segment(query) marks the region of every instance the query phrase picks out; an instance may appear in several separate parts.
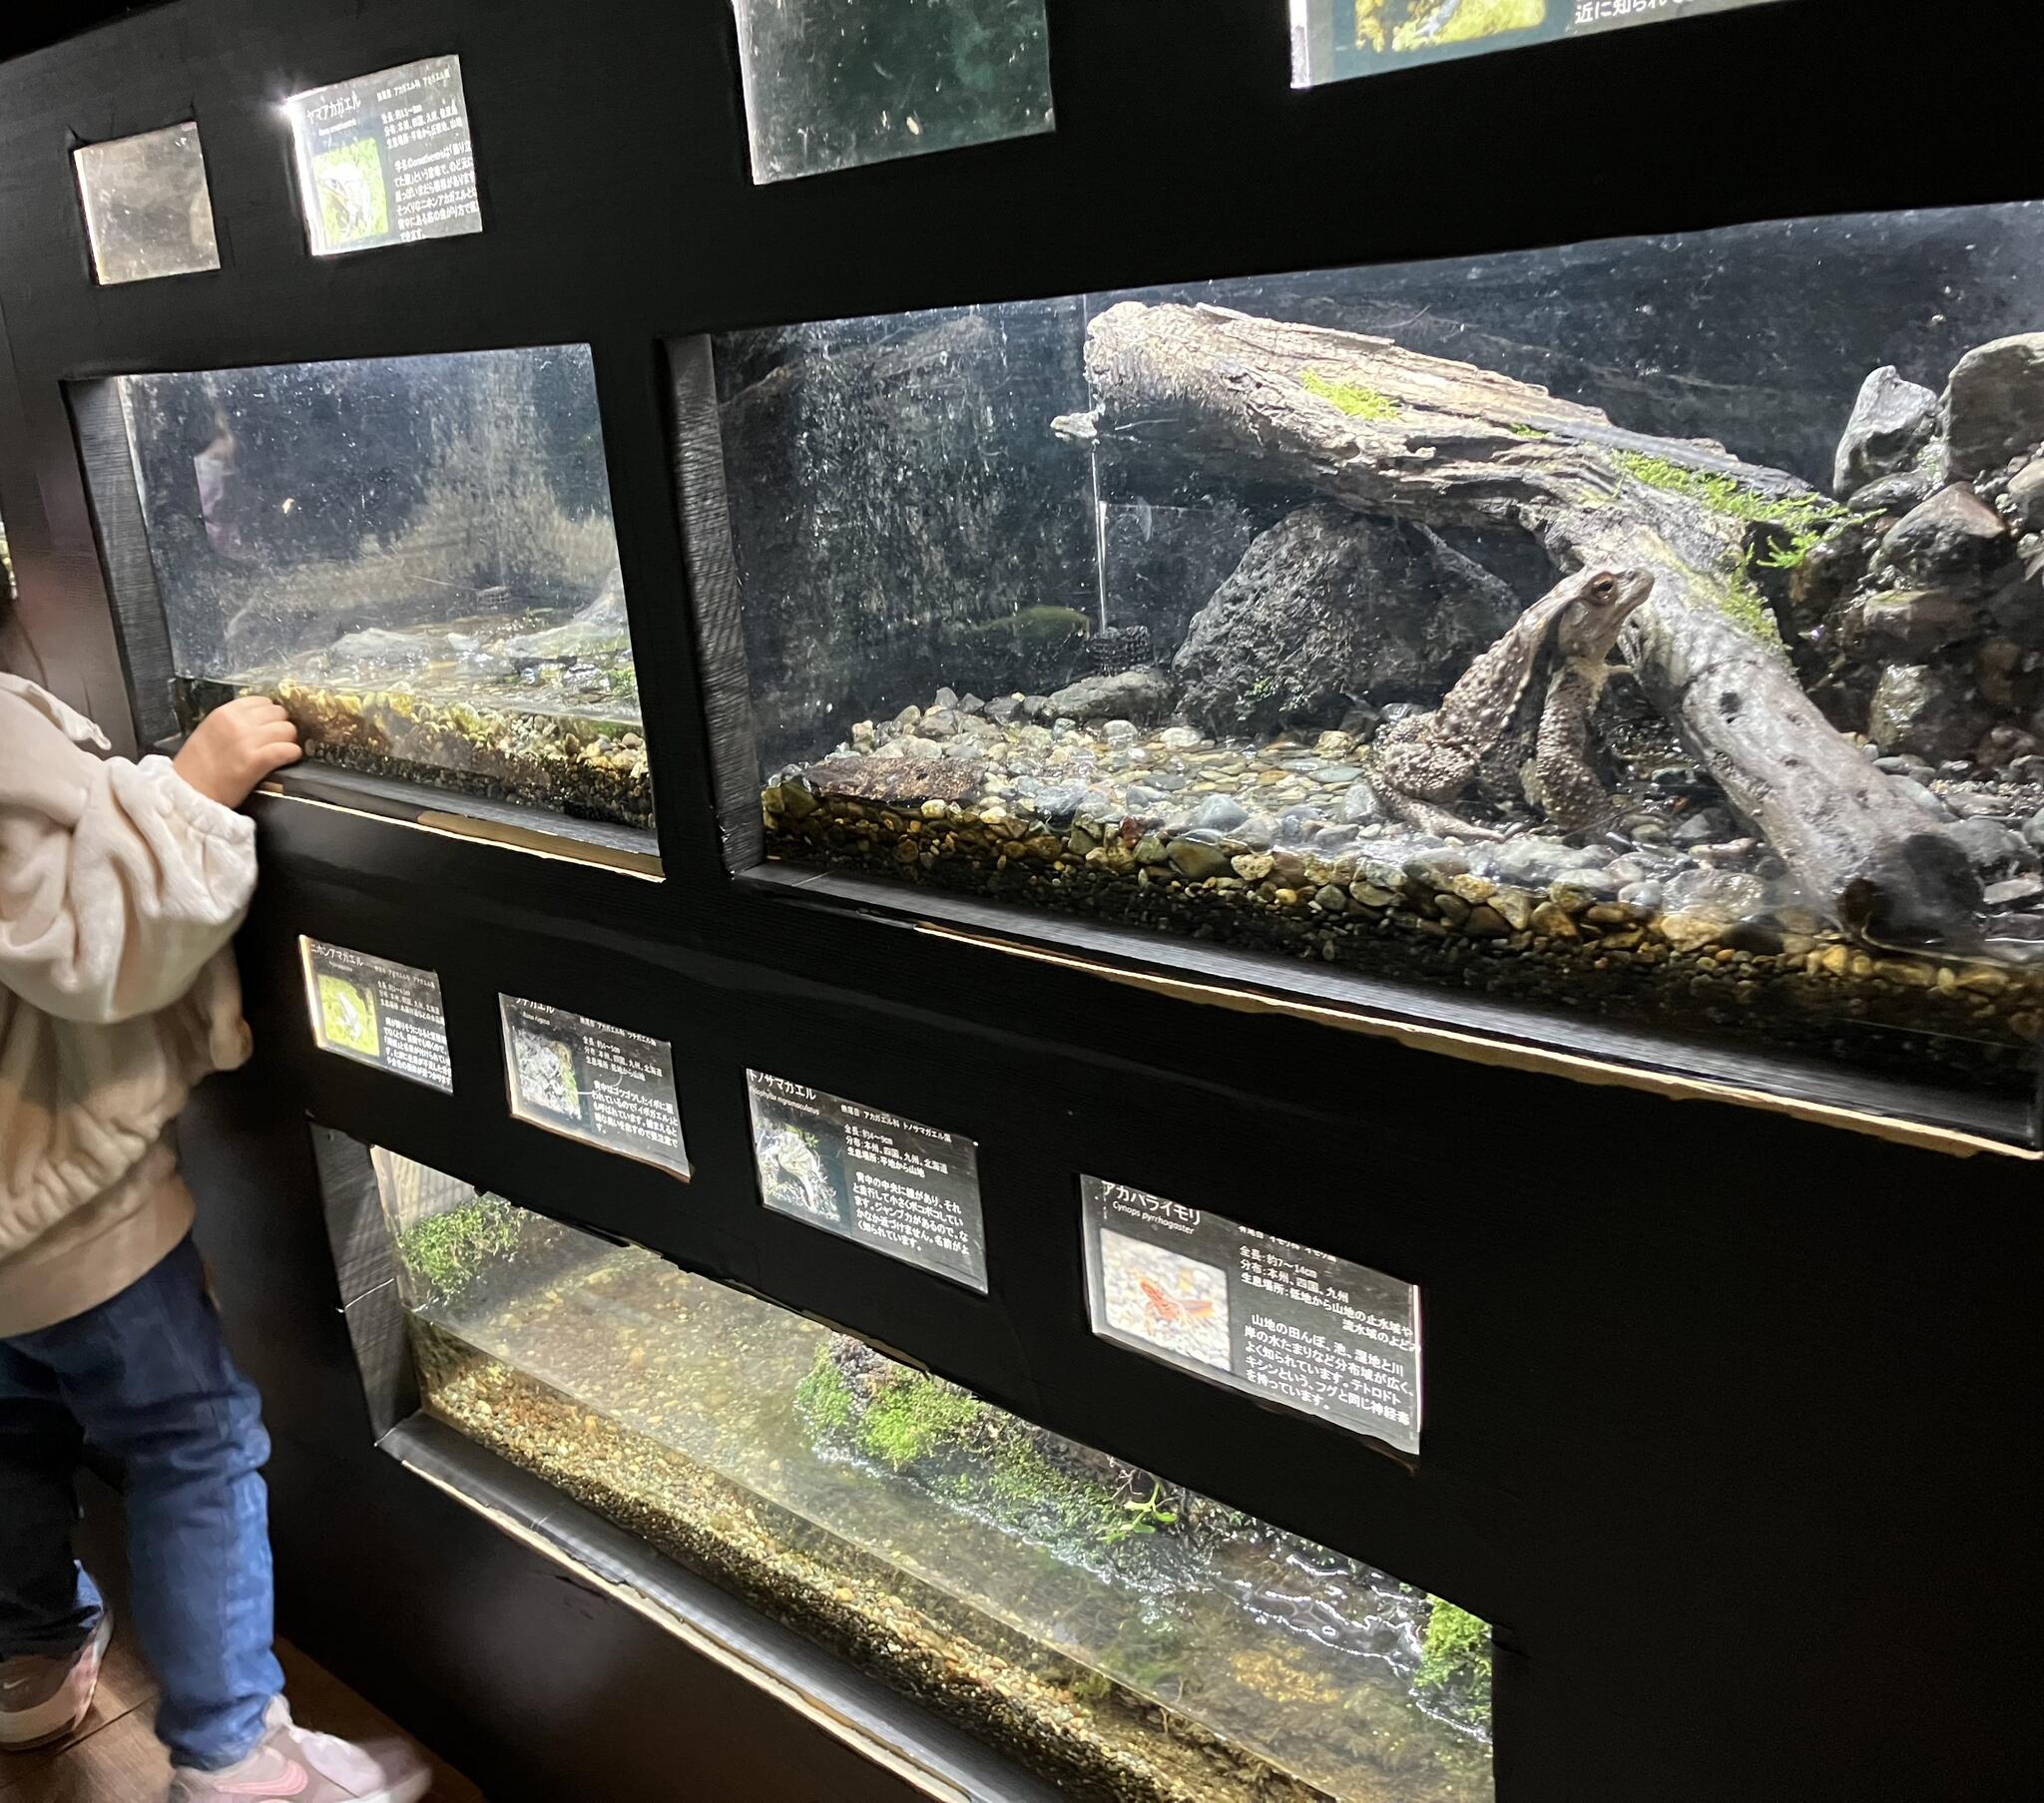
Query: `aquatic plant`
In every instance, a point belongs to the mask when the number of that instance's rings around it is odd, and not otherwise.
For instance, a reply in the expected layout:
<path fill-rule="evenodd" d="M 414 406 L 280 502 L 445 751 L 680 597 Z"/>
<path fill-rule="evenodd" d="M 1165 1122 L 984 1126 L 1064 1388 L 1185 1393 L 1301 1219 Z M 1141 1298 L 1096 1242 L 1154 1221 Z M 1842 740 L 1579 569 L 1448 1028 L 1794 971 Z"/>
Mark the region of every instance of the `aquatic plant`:
<path fill-rule="evenodd" d="M 517 1211 L 504 1198 L 480 1191 L 473 1200 L 412 1224 L 399 1234 L 395 1247 L 400 1264 L 431 1287 L 434 1300 L 457 1303 L 495 1261 L 511 1252 L 519 1242 L 520 1225 Z"/>
<path fill-rule="evenodd" d="M 1434 1597 L 1426 1628 L 1420 1665 L 1412 1681 L 1416 1689 L 1455 1694 L 1458 1698 L 1487 1709 L 1491 1677 L 1491 1628 L 1482 1618 L 1442 1598 Z"/>
<path fill-rule="evenodd" d="M 1299 372 L 1298 380 L 1308 392 L 1328 401 L 1349 417 L 1383 420 L 1397 417 L 1400 408 L 1391 398 L 1379 392 L 1359 385 L 1333 380 L 1308 367 Z"/>

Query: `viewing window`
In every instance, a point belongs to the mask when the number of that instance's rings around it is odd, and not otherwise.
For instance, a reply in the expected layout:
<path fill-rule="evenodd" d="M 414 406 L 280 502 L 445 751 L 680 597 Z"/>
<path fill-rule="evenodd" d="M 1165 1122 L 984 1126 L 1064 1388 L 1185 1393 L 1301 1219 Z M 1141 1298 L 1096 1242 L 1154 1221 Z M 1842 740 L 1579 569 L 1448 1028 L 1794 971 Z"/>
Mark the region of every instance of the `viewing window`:
<path fill-rule="evenodd" d="M 1490 1797 L 1488 1627 L 1475 1617 L 1353 1561 L 1024 1422 L 808 1320 L 530 1213 L 433 1170 L 380 1150 L 372 1155 L 427 1411 L 954 1718 L 1077 1794 L 1244 1803 L 1467 1803 Z"/>
<path fill-rule="evenodd" d="M 75 150 L 74 159 L 97 278 L 107 285 L 217 269 L 222 265 L 198 125 L 187 123 Z"/>
<path fill-rule="evenodd" d="M 632 828 L 652 825 L 652 795 L 589 350 L 572 345 L 125 377 L 120 392 L 186 724 L 235 693 L 275 695 L 296 720 L 313 759 Z"/>
<path fill-rule="evenodd" d="M 1592 1019 L 1567 1031 L 1600 1049 L 1641 1027 L 2013 1100 L 2033 1094 L 2044 1003 L 2044 207 L 1786 223 L 1440 263 L 1308 273 L 733 332 L 713 341 L 744 650 L 768 857 L 1449 989 L 1470 1014 L 1495 1002 Z"/>
<path fill-rule="evenodd" d="M 754 179 L 766 183 L 1052 130 L 1053 124 L 1044 0 L 734 0 Z"/>

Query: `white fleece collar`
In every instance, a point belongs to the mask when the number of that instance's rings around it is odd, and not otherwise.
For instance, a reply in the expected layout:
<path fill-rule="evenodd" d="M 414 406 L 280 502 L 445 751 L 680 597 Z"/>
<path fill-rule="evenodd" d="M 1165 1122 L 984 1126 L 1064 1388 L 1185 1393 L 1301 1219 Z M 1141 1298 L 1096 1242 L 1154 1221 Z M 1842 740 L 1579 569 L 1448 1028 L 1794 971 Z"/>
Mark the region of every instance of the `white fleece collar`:
<path fill-rule="evenodd" d="M 110 742 L 95 724 L 57 697 L 26 678 L 0 672 L 0 692 L 14 694 L 41 713 L 75 742 L 93 745 L 103 751 L 111 749 Z"/>

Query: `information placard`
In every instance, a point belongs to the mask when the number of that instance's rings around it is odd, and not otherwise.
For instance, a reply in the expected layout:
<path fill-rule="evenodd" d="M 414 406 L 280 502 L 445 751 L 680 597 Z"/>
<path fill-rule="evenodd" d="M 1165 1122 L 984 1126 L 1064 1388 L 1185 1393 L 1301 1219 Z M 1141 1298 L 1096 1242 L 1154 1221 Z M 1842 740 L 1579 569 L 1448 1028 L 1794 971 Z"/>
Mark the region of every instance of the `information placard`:
<path fill-rule="evenodd" d="M 982 1291 L 987 1291 L 985 1247 L 974 1142 L 835 1096 L 751 1070 L 748 1075 L 756 1158 L 765 1205 Z"/>
<path fill-rule="evenodd" d="M 1089 1304 L 1095 1333 L 1227 1386 L 1278 1402 L 1407 1452 L 1420 1450 L 1420 1295 L 1414 1284 L 1136 1188 L 1087 1176 L 1082 1181 Z"/>
<path fill-rule="evenodd" d="M 500 994 L 500 1012 L 511 1113 L 528 1123 L 658 1166 L 687 1180 L 692 1170 L 684 1142 L 670 1044 L 540 1003 Z"/>
<path fill-rule="evenodd" d="M 472 144 L 458 57 L 442 55 L 298 94 L 286 103 L 294 140 L 301 209 L 313 254 L 328 255 L 482 230 Z"/>
<path fill-rule="evenodd" d="M 451 1094 L 453 1084 L 439 981 L 435 974 L 301 936 L 300 943 L 313 1035 L 318 1048 Z"/>

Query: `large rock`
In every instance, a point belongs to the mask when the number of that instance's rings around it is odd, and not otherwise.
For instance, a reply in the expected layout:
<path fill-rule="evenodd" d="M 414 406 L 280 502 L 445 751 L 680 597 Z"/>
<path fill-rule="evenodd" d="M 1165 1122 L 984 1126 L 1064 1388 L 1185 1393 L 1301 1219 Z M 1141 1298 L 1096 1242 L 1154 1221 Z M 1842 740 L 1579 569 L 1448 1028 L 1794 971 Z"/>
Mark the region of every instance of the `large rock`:
<path fill-rule="evenodd" d="M 1079 721 L 1122 719 L 1145 722 L 1161 715 L 1170 705 L 1171 683 L 1164 672 L 1152 665 L 1108 675 L 1087 677 L 1055 691 L 1048 699 L 1053 716 L 1066 716 Z"/>
<path fill-rule="evenodd" d="M 1968 756 L 1989 722 L 1986 711 L 1972 693 L 1962 672 L 1921 664 L 1892 664 L 1883 670 L 1874 691 L 1869 714 L 1869 735 L 1883 754 L 1912 753 L 1933 762 Z"/>
<path fill-rule="evenodd" d="M 2044 438 L 2044 333 L 2033 332 L 1997 340 L 1969 351 L 1952 370 L 1945 396 L 1946 438 L 1952 475 L 1968 480 L 2005 463 Z"/>
<path fill-rule="evenodd" d="M 1256 539 L 1235 571 L 1195 617 L 1174 666 L 1184 716 L 1213 733 L 1255 733 L 1290 724 L 1332 724 L 1362 695 L 1435 701 L 1468 662 L 1510 624 L 1520 605 L 1510 589 L 1425 527 L 1357 515 L 1321 502 L 1293 513 Z"/>
<path fill-rule="evenodd" d="M 1847 500 L 1871 482 L 1914 472 L 1936 433 L 1940 401 L 1933 391 L 1903 379 L 1893 366 L 1883 366 L 1866 376 L 1837 449 L 1834 470 L 1834 493 Z"/>
<path fill-rule="evenodd" d="M 1973 637 L 1981 628 L 1981 614 L 1972 602 L 1937 591 L 1906 591 L 1895 593 L 1876 592 L 1857 599 L 1844 613 L 1841 624 L 1846 638 L 1856 652 L 1874 656 L 1895 652 L 1920 654 Z"/>
<path fill-rule="evenodd" d="M 1888 534 L 1881 544 L 1881 556 L 1909 582 L 1930 586 L 1942 583 L 1976 581 L 2005 560 L 2012 547 L 2004 521 L 1964 484 L 1952 484 L 1911 511 Z"/>

